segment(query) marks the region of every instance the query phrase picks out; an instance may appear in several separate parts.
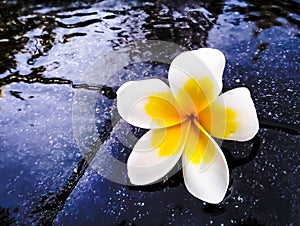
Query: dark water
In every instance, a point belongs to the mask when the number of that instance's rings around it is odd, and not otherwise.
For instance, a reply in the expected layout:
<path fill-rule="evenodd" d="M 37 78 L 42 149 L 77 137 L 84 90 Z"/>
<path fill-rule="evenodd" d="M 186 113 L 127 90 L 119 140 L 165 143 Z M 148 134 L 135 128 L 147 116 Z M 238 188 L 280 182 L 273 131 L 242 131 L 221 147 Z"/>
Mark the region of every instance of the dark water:
<path fill-rule="evenodd" d="M 0 83 L 1 88 L 0 110 L 0 225 L 17 224 L 36 225 L 212 225 L 300 225 L 299 132 L 300 109 L 299 104 L 300 66 L 299 1 L 233 1 L 169 1 L 0 1 Z M 206 46 L 218 48 L 223 51 L 227 59 L 224 77 L 224 91 L 244 85 L 250 89 L 257 109 L 261 125 L 258 135 L 252 140 L 244 143 L 224 142 L 222 146 L 231 171 L 231 184 L 225 200 L 219 205 L 210 205 L 192 197 L 185 189 L 180 172 L 164 182 L 156 185 L 138 188 L 116 184 L 100 176 L 91 165 L 98 159 L 97 150 L 107 150 L 120 160 L 126 161 L 130 151 L 116 139 L 111 118 L 114 114 L 115 89 L 126 80 L 151 76 L 166 77 L 167 65 L 148 63 L 131 65 L 104 84 L 88 84 L 84 78 L 95 60 L 114 49 L 120 49 L 130 43 L 145 39 L 161 40 L 175 43 L 191 50 Z M 90 152 L 83 154 L 75 141 L 72 119 L 73 102 L 78 92 L 86 92 L 88 96 L 96 92 L 99 98 L 95 107 L 96 125 L 101 145 L 90 148 Z"/>

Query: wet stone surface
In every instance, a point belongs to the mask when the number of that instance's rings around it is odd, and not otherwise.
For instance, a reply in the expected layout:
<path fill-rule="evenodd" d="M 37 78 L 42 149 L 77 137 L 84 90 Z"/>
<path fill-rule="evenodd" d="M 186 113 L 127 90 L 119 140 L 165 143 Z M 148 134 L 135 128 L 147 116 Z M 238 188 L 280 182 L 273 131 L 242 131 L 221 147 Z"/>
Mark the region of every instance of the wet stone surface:
<path fill-rule="evenodd" d="M 299 2 L 294 0 L 263 2 L 254 0 L 242 1 L 176 1 L 176 3 L 156 1 L 32 1 L 28 4 L 21 1 L 0 1 L 0 189 L 0 225 L 206 225 L 300 225 L 299 201 L 299 127 L 300 113 L 299 100 L 300 73 L 299 45 Z M 226 141 L 221 144 L 230 168 L 230 186 L 224 201 L 218 205 L 207 204 L 189 194 L 184 185 L 181 171 L 162 182 L 151 186 L 137 187 L 119 184 L 106 179 L 115 172 L 111 156 L 125 163 L 133 147 L 127 147 L 120 141 L 120 137 L 128 138 L 128 131 L 139 137 L 146 131 L 131 127 L 124 131 L 115 107 L 115 91 L 124 81 L 152 77 L 167 78 L 168 65 L 150 62 L 132 64 L 123 68 L 102 83 L 103 78 L 91 83 L 85 79 L 94 67 L 94 62 L 113 50 L 119 50 L 131 43 L 146 39 L 169 41 L 190 49 L 208 46 L 222 50 L 227 58 L 223 81 L 224 85 L 223 92 L 236 87 L 247 86 L 251 91 L 260 121 L 260 131 L 253 140 L 242 143 Z M 78 98 L 88 101 L 91 96 L 96 96 L 96 102 L 90 106 L 93 111 L 92 123 L 98 138 L 83 151 L 81 141 L 76 138 L 77 125 L 73 118 Z M 121 167 L 118 179 L 126 182 L 126 171 Z M 80 112 L 84 116 L 84 108 Z"/>

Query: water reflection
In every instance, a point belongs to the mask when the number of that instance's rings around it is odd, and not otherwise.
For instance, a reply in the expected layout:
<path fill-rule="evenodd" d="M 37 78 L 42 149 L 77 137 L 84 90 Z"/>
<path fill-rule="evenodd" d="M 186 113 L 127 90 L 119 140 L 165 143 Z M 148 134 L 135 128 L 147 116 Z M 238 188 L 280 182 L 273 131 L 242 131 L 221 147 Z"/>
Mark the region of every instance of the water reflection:
<path fill-rule="evenodd" d="M 102 12 L 108 13 L 100 17 L 99 11 L 89 12 L 75 12 L 73 11 L 91 8 L 91 5 L 98 1 L 81 1 L 74 3 L 71 1 L 64 1 L 64 3 L 57 1 L 42 2 L 34 1 L 29 3 L 21 1 L 12 2 L 0 2 L 0 74 L 5 73 L 7 70 L 11 72 L 17 69 L 17 62 L 15 56 L 18 53 L 29 53 L 30 55 L 27 60 L 28 65 L 34 65 L 37 59 L 48 54 L 51 49 L 58 43 L 57 28 L 70 29 L 85 27 L 92 24 L 103 23 L 107 26 L 118 36 L 110 41 L 115 48 L 123 43 L 133 41 L 136 37 L 161 40 L 173 42 L 184 46 L 193 49 L 205 46 L 209 30 L 216 25 L 218 17 L 223 11 L 225 3 L 222 1 L 207 1 L 199 2 L 193 1 L 175 2 L 143 1 L 123 9 L 98 9 Z M 300 5 L 297 1 L 272 1 L 262 2 L 255 0 L 246 1 L 227 5 L 224 12 L 238 12 L 244 16 L 244 20 L 255 22 L 258 29 L 266 29 L 276 26 L 283 26 L 286 22 L 299 27 L 299 16 L 298 9 Z M 83 37 L 88 34 L 84 32 L 74 31 L 62 35 L 62 42 L 65 43 L 75 37 Z M 70 23 L 63 22 L 63 19 L 69 19 L 72 18 L 74 22 Z M 36 29 L 36 33 L 32 36 L 25 34 Z M 138 35 L 137 28 L 142 30 L 142 35 Z M 97 17 L 91 19 L 87 16 L 93 16 Z M 79 19 L 86 17 L 88 19 L 81 20 Z M 49 7 L 46 11 L 42 9 Z"/>
<path fill-rule="evenodd" d="M 157 1 L 149 2 L 143 2 L 121 9 L 98 9 L 101 11 L 75 13 L 74 11 L 90 8 L 93 1 L 79 2 L 72 4 L 69 2 L 60 3 L 56 1 L 43 2 L 38 4 L 18 1 L 12 2 L 0 3 L 0 40 L 1 44 L 0 51 L 0 74 L 7 71 L 12 72 L 17 69 L 17 61 L 15 55 L 19 53 L 29 53 L 30 55 L 27 60 L 27 65 L 34 65 L 37 59 L 48 54 L 55 44 L 57 46 L 57 28 L 68 29 L 73 29 L 88 26 L 92 24 L 103 23 L 107 26 L 116 34 L 117 38 L 110 41 L 114 47 L 132 41 L 137 38 L 157 39 L 177 43 L 190 48 L 196 48 L 206 46 L 206 41 L 208 32 L 215 24 L 218 18 L 218 14 L 222 12 L 222 1 L 211 3 L 208 2 L 202 3 L 189 2 L 184 8 L 182 4 L 167 3 L 163 4 Z M 63 34 L 62 41 L 64 44 L 74 37 L 82 37 L 88 35 L 84 32 L 75 31 Z M 68 22 L 64 22 L 64 19 L 72 19 L 72 23 Z M 98 15 L 100 12 L 105 13 L 103 16 Z M 137 31 L 137 28 L 141 29 L 141 34 Z M 47 10 L 42 10 L 48 7 L 52 7 Z M 27 35 L 30 31 L 35 33 Z M 81 20 L 84 16 L 88 19 Z M 96 18 L 89 18 L 94 15 Z"/>
<path fill-rule="evenodd" d="M 206 42 L 209 30 L 215 25 L 219 15 L 222 11 L 223 1 L 213 1 L 215 2 L 207 1 L 201 2 L 191 1 L 179 3 L 167 2 L 153 1 L 151 5 L 143 8 L 147 16 L 145 19 L 146 23 L 142 26 L 146 31 L 146 38 L 153 39 L 163 40 L 176 43 L 184 46 L 190 49 L 194 49 L 207 46 Z"/>
<path fill-rule="evenodd" d="M 58 1 L 44 1 L 46 2 L 34 1 L 26 2 L 22 1 L 4 2 L 0 2 L 0 49 L 0 74 L 4 73 L 7 71 L 12 72 L 17 69 L 17 61 L 15 55 L 19 53 L 30 54 L 27 60 L 27 65 L 34 65 L 37 59 L 42 56 L 46 56 L 57 42 L 57 34 L 55 31 L 56 28 L 74 28 L 83 27 L 102 21 L 99 19 L 87 20 L 71 24 L 66 24 L 58 20 L 60 18 L 67 18 L 59 13 L 73 11 L 85 8 L 89 8 L 84 1 L 76 4 L 71 1 L 64 1 L 63 3 Z M 63 37 L 63 42 L 67 42 L 71 38 L 85 36 L 85 33 L 75 32 L 64 36 Z M 72 14 L 67 17 L 77 16 L 81 17 L 94 14 L 87 13 L 87 14 Z M 90 4 L 95 1 L 86 1 Z M 49 8 L 44 12 L 42 10 Z M 51 10 L 52 7 L 55 10 Z"/>
<path fill-rule="evenodd" d="M 49 71 L 54 71 L 60 68 L 64 62 L 67 69 L 75 65 L 68 65 L 69 59 L 63 50 L 56 50 L 59 54 L 52 56 L 51 50 L 62 48 L 76 38 L 81 45 L 87 46 L 89 35 L 93 34 L 92 38 L 104 43 L 103 48 L 117 48 L 130 42 L 142 39 L 156 39 L 173 42 L 192 49 L 207 46 L 207 39 L 210 31 L 216 24 L 225 7 L 225 12 L 242 14 L 242 20 L 254 22 L 257 28 L 256 35 L 262 30 L 277 26 L 285 26 L 287 23 L 299 28 L 299 3 L 293 0 L 289 1 L 268 1 L 262 2 L 257 0 L 237 1 L 171 1 L 133 1 L 127 2 L 102 1 L 114 5 L 110 7 L 98 6 L 99 1 L 69 1 L 0 1 L 0 75 L 0 97 L 4 92 L 5 86 L 16 83 L 24 83 L 28 84 L 41 83 L 50 88 L 53 84 L 69 85 L 69 89 L 86 89 L 101 93 L 109 99 L 116 98 L 115 87 L 99 86 L 92 84 L 76 83 L 70 78 L 65 78 L 68 74 L 59 74 L 52 77 Z M 36 198 L 40 203 L 25 200 L 30 204 L 26 206 L 32 214 L 31 218 L 36 223 L 44 223 L 51 224 L 60 210 L 65 207 L 66 202 L 88 168 L 99 147 L 98 146 L 91 150 L 90 154 L 79 160 L 76 165 L 76 171 L 71 172 L 57 192 L 48 193 L 48 190 L 39 191 L 38 196 L 43 192 L 47 195 Z M 257 135 L 250 145 L 246 144 L 242 149 L 248 151 L 247 155 L 238 158 L 231 153 L 234 145 L 225 142 L 222 148 L 226 156 L 231 171 L 252 161 L 260 154 L 260 141 Z M 156 191 L 171 187 L 178 187 L 183 186 L 183 179 L 180 165 L 176 165 L 174 169 L 179 172 L 159 184 L 142 187 L 130 187 L 128 189 L 146 191 Z M 267 121 L 263 121 L 260 127 L 286 133 L 290 135 L 300 135 L 297 125 L 293 126 Z M 205 204 L 202 212 L 212 215 L 224 214 L 225 205 L 213 205 Z M 103 126 L 99 132 L 99 139 L 103 141 L 109 136 L 112 128 L 111 121 L 105 121 L 101 118 Z M 258 45 L 258 51 L 253 60 L 257 61 L 259 54 L 269 48 L 269 43 L 264 42 Z M 5 92 L 23 101 L 22 91 L 14 90 L 9 90 Z M 6 221 L 9 212 L 0 209 L 0 224 L 11 221 Z M 89 59 L 100 50 L 96 50 L 83 55 Z M 232 181 L 226 196 L 232 196 Z M 69 45 L 72 51 L 80 55 L 76 50 L 76 46 Z M 48 107 L 46 101 L 40 103 L 46 108 Z M 250 219 L 249 223 L 258 223 L 255 219 Z M 57 183 L 54 175 L 52 184 Z M 30 72 L 23 73 L 20 68 Z M 35 189 L 41 189 L 35 183 Z M 228 54 L 235 55 L 234 50 Z M 39 114 L 44 114 L 43 110 L 40 110 Z M 92 25 L 92 29 L 85 28 Z M 28 118 L 34 116 L 27 114 Z"/>
<path fill-rule="evenodd" d="M 266 29 L 270 28 L 274 26 L 284 26 L 287 22 L 299 28 L 299 11 L 300 5 L 299 1 L 293 0 L 275 0 L 271 1 L 249 0 L 245 0 L 246 4 L 236 5 L 229 7 L 228 11 L 234 12 L 236 11 L 245 16 L 244 20 L 255 22 L 256 26 L 260 29 Z"/>
<path fill-rule="evenodd" d="M 8 208 L 2 208 L 0 205 L 0 225 L 3 226 L 7 226 L 12 225 L 15 221 L 16 220 L 12 217 L 11 217 L 10 211 L 11 212 Z"/>
<path fill-rule="evenodd" d="M 9 2 L 0 2 L 0 39 L 1 43 L 0 50 L 0 73 L 5 73 L 8 69 L 11 73 L 12 70 L 17 68 L 17 62 L 15 56 L 16 54 L 29 52 L 31 56 L 27 61 L 28 65 L 34 64 L 34 60 L 39 57 L 46 54 L 53 46 L 55 35 L 53 31 L 57 26 L 54 18 L 49 16 L 33 13 L 39 7 L 20 1 L 11 3 Z M 35 29 L 40 29 L 40 34 L 34 36 L 34 40 L 31 39 L 24 34 Z M 35 48 L 29 49 L 26 47 L 29 41 L 34 42 Z"/>

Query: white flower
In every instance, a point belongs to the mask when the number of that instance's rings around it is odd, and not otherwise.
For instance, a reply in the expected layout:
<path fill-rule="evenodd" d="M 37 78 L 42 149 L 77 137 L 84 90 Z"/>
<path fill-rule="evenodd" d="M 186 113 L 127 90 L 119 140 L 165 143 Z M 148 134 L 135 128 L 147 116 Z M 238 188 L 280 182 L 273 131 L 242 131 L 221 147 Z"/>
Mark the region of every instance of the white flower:
<path fill-rule="evenodd" d="M 117 106 L 119 113 L 124 120 L 135 126 L 150 129 L 136 144 L 127 162 L 128 174 L 131 183 L 137 185 L 144 185 L 156 182 L 168 173 L 182 156 L 183 173 L 185 185 L 190 193 L 201 200 L 211 203 L 218 203 L 223 200 L 229 183 L 229 172 L 226 160 L 220 148 L 212 137 L 240 141 L 245 141 L 254 137 L 259 128 L 256 111 L 248 89 L 243 87 L 234 89 L 220 95 L 222 88 L 222 76 L 225 65 L 225 56 L 217 49 L 203 48 L 193 51 L 185 52 L 176 57 L 170 65 L 168 78 L 169 86 L 159 79 L 151 79 L 127 82 L 120 87 L 117 93 Z"/>

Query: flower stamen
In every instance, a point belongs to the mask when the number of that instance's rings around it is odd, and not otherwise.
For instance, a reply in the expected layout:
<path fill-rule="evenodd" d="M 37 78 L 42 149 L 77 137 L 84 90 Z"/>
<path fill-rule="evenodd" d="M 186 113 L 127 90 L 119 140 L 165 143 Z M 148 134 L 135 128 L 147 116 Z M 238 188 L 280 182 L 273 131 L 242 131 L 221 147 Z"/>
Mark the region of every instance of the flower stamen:
<path fill-rule="evenodd" d="M 194 117 L 194 115 L 192 121 L 197 128 L 206 135 L 209 136 L 208 132 L 204 129 L 204 128 L 199 122 L 197 119 L 197 117 Z"/>

